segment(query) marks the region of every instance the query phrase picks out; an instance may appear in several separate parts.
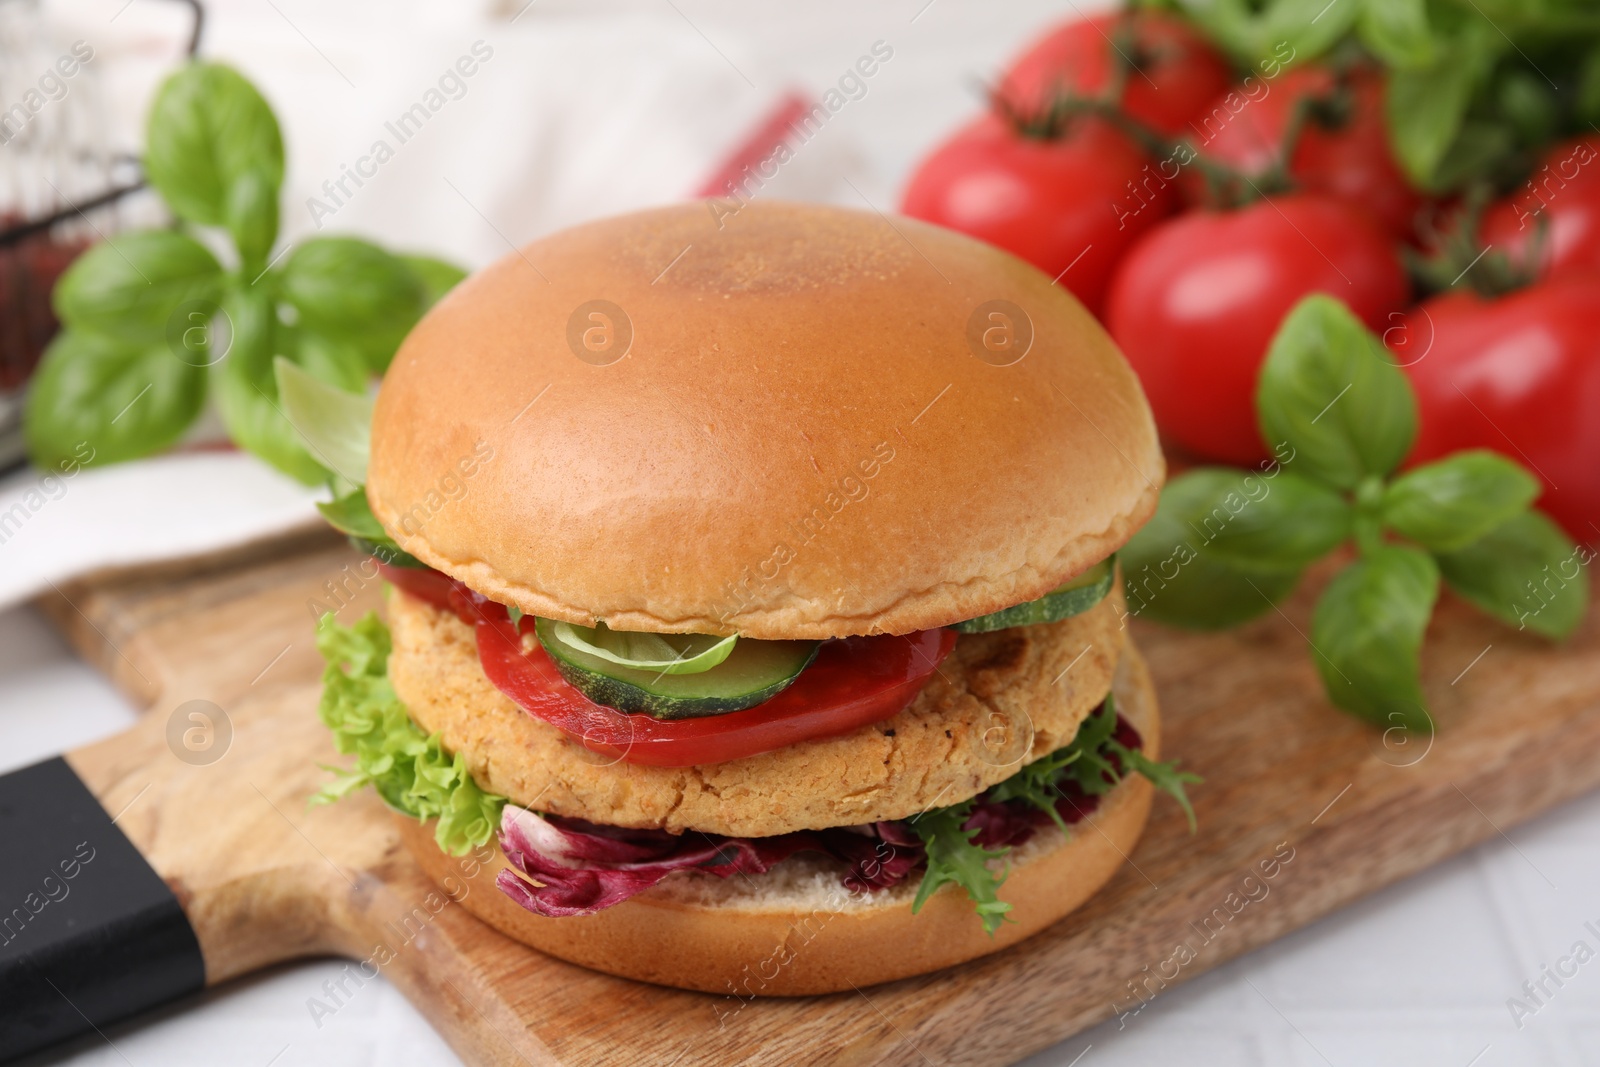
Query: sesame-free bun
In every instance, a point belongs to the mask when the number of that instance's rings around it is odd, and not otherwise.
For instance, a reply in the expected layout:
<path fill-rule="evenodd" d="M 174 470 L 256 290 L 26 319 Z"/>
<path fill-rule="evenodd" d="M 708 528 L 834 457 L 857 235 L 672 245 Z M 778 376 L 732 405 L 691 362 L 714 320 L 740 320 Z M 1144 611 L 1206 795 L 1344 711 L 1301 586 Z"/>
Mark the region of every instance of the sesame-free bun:
<path fill-rule="evenodd" d="M 539 616 L 637 631 L 735 633 L 756 639 L 825 638 L 942 626 L 1038 597 L 1119 548 L 1153 510 L 1164 467 L 1149 409 L 1133 373 L 1099 324 L 1063 289 L 1017 257 L 924 223 L 829 207 L 756 201 L 736 210 L 717 202 L 683 204 L 582 225 L 536 241 L 461 283 L 409 334 L 384 379 L 374 419 L 367 495 L 380 522 L 408 552 L 488 596 Z"/>
<path fill-rule="evenodd" d="M 846 990 L 933 971 L 1006 948 L 1062 918 L 1097 892 L 1133 851 L 1150 811 L 1153 790 L 1144 778 L 1130 774 L 1068 838 L 1050 826 L 1006 857 L 1010 872 L 998 894 L 1013 905 L 1010 919 L 992 938 L 985 934 L 964 891 L 952 884 L 939 889 L 916 915 L 911 914 L 917 875 L 891 890 L 852 894 L 840 882 L 842 869 L 838 862 L 806 853 L 789 858 L 763 875 L 722 879 L 700 872 L 677 872 L 641 895 L 587 917 L 546 918 L 527 912 L 496 888 L 494 875 L 507 864 L 493 841 L 491 861 L 468 868 L 442 852 L 433 841 L 433 826 L 396 814 L 403 838 L 423 869 L 469 911 L 513 939 L 570 962 L 623 977 L 740 997 L 803 995 Z M 1145 753 L 1158 757 L 1160 728 L 1155 698 L 1145 666 L 1130 643 L 1114 686 L 1119 709 L 1142 733 Z"/>

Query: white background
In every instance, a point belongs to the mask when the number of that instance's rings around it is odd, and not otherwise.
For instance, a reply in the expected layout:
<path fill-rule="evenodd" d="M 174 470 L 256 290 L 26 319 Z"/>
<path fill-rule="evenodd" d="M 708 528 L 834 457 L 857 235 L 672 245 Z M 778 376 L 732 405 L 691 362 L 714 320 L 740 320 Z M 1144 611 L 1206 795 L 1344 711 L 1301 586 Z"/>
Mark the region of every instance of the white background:
<path fill-rule="evenodd" d="M 727 145 L 790 85 L 820 93 L 879 38 L 893 44 L 895 56 L 783 178 L 786 193 L 890 209 L 912 162 L 975 106 L 972 87 L 1042 24 L 1073 14 L 1073 3 L 831 0 L 794 5 L 666 0 L 586 4 L 541 0 L 512 25 L 495 5 L 231 0 L 214 6 L 207 53 L 228 58 L 267 88 L 284 126 L 291 157 L 284 226 L 290 238 L 312 231 L 303 200 L 364 147 L 381 121 L 414 101 L 437 70 L 481 36 L 497 41 L 497 63 L 338 216 L 339 229 L 369 232 L 394 245 L 445 251 L 475 266 L 559 224 L 688 192 Z M 1164 995 L 1125 1027 L 1107 1023 L 1029 1061 L 1035 1067 L 1100 1066 L 1163 1063 L 1496 1067 L 1513 1064 L 1600 1065 L 1600 960 L 1589 964 L 1519 1029 L 1506 1002 L 1581 939 L 1600 949 L 1584 921 L 1600 922 L 1600 797 L 1589 797 Z M 419 1065 L 457 1062 L 420 1016 L 385 982 L 373 983 L 319 1029 L 305 1003 L 341 965 L 318 961 L 281 968 L 36 1060 L 41 1063 L 123 1065 Z M 0 613 L 0 771 L 123 729 L 136 714 L 70 653 L 31 608 Z M 68 39 L 93 35 L 110 101 L 129 144 L 180 21 L 163 3 L 62 4 Z"/>

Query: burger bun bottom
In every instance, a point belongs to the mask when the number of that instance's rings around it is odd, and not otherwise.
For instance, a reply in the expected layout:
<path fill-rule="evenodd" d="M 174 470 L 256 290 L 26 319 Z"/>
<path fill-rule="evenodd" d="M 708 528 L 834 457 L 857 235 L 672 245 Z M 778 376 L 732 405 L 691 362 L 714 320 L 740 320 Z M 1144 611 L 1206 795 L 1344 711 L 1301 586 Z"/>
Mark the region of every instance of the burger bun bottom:
<path fill-rule="evenodd" d="M 1004 859 L 1009 871 L 998 897 L 1013 907 L 994 936 L 987 935 L 963 889 L 947 884 L 912 914 L 917 879 L 870 894 L 845 890 L 838 861 L 814 854 L 797 854 L 763 875 L 722 877 L 694 872 L 677 873 L 631 900 L 585 917 L 546 918 L 526 911 L 497 889 L 494 878 L 507 864 L 497 845 L 489 843 L 490 862 L 471 865 L 472 876 L 433 842 L 433 826 L 396 814 L 403 839 L 425 872 L 472 914 L 517 941 L 564 960 L 608 974 L 674 987 L 740 996 L 792 996 L 836 992 L 927 973 L 1005 949 L 1051 925 L 1084 903 L 1118 871 L 1143 831 L 1152 804 L 1152 786 L 1142 776 L 1129 775 L 1068 835 L 1046 826 Z M 1141 732 L 1145 754 L 1159 758 L 1160 726 L 1154 691 L 1145 665 L 1131 644 L 1126 646 L 1113 684 L 1119 710 Z"/>

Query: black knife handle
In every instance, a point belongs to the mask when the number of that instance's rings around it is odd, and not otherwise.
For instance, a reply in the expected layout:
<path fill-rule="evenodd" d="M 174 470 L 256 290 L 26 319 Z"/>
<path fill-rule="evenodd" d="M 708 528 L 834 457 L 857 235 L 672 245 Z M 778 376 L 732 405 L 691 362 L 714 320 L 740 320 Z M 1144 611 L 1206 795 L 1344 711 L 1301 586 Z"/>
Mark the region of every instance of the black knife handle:
<path fill-rule="evenodd" d="M 176 897 L 68 764 L 58 757 L 0 776 L 0 1060 L 7 1060 L 102 1027 L 203 988 L 204 963 L 195 934 Z"/>

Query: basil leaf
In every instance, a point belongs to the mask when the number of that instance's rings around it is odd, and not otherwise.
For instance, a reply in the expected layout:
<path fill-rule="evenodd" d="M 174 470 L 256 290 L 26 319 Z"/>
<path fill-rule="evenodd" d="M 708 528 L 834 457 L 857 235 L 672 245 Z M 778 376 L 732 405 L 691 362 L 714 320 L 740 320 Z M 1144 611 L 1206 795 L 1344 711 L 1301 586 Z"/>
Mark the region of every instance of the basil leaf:
<path fill-rule="evenodd" d="M 1513 132 L 1500 120 L 1481 120 L 1469 116 L 1436 169 L 1433 181 L 1435 187 L 1442 190 L 1452 190 L 1462 188 L 1477 178 L 1502 172 L 1508 166 L 1515 166 L 1519 147 Z"/>
<path fill-rule="evenodd" d="M 426 565 L 401 549 L 386 532 L 372 512 L 363 487 L 359 486 L 352 491 L 327 502 L 320 502 L 316 505 L 323 516 L 334 528 L 347 535 L 358 550 L 373 556 L 383 563 L 397 566 L 426 569 Z M 520 611 L 508 607 L 508 612 L 514 612 L 513 620 L 521 617 Z"/>
<path fill-rule="evenodd" d="M 223 301 L 232 334 L 226 357 L 212 368 L 212 379 L 219 413 L 233 441 L 304 485 L 318 484 L 326 480 L 325 467 L 314 458 L 288 420 L 279 401 L 273 365 L 278 343 L 276 313 L 269 296 L 258 290 L 234 290 Z"/>
<path fill-rule="evenodd" d="M 1600 41 L 1590 45 L 1583 57 L 1576 72 L 1577 87 L 1574 104 L 1575 119 L 1582 124 L 1600 124 Z"/>
<path fill-rule="evenodd" d="M 1503 125 L 1507 125 L 1524 145 L 1542 146 L 1558 137 L 1563 119 L 1562 102 L 1547 82 L 1531 69 L 1512 69 L 1502 72 L 1495 87 L 1495 109 Z"/>
<path fill-rule="evenodd" d="M 247 282 L 253 280 L 265 267 L 279 229 L 279 212 L 278 189 L 262 167 L 248 169 L 233 183 L 228 192 L 225 206 L 227 227 L 239 252 L 242 273 Z"/>
<path fill-rule="evenodd" d="M 1205 29 L 1206 35 L 1232 55 L 1240 65 L 1252 67 L 1303 61 L 1324 53 L 1349 30 L 1361 8 L 1349 0 L 1329 4 L 1326 0 L 1177 0 L 1187 17 Z"/>
<path fill-rule="evenodd" d="M 47 349 L 32 380 L 26 402 L 24 430 L 31 458 L 42 469 L 65 469 L 64 464 L 115 462 L 149 455 L 177 441 L 199 414 L 205 395 L 205 370 L 179 361 L 161 344 L 131 345 L 95 334 L 69 328 L 58 335 Z"/>
<path fill-rule="evenodd" d="M 1219 554 L 1205 541 L 1217 498 L 1215 491 L 1220 479 L 1207 473 L 1198 478 L 1185 475 L 1171 481 L 1161 496 L 1156 513 L 1119 553 L 1129 614 L 1193 629 L 1220 629 L 1233 626 L 1265 613 L 1295 587 L 1301 570 L 1240 566 Z"/>
<path fill-rule="evenodd" d="M 1384 521 L 1397 532 L 1433 551 L 1460 549 L 1526 509 L 1538 495 L 1541 487 L 1536 479 L 1515 462 L 1483 449 L 1458 453 L 1406 473 L 1388 485 L 1382 503 Z"/>
<path fill-rule="evenodd" d="M 147 125 L 144 169 L 149 180 L 176 214 L 190 222 L 207 225 L 229 225 L 229 197 L 235 185 L 253 170 L 275 191 L 283 185 L 284 155 L 280 130 L 270 107 L 254 86 L 232 68 L 220 64 L 195 62 L 177 71 L 162 84 L 152 105 Z"/>
<path fill-rule="evenodd" d="M 327 502 L 318 503 L 317 507 L 326 520 L 337 530 L 348 535 L 377 543 L 387 543 L 391 539 L 372 512 L 363 487 Z"/>
<path fill-rule="evenodd" d="M 373 408 L 372 398 L 333 386 L 279 355 L 273 362 L 278 392 L 285 414 L 291 424 L 317 455 L 325 458 L 331 468 L 348 482 L 357 485 L 365 484 L 370 445 L 370 427 Z"/>
<path fill-rule="evenodd" d="M 1424 190 L 1440 190 L 1439 169 L 1465 121 L 1474 93 L 1487 77 L 1499 50 L 1475 24 L 1469 24 L 1450 42 L 1438 49 L 1432 64 L 1393 71 L 1386 91 L 1385 109 L 1391 150 L 1409 178 Z"/>
<path fill-rule="evenodd" d="M 1293 470 L 1349 491 L 1368 475 L 1386 475 L 1398 465 L 1410 449 L 1416 434 L 1416 401 L 1405 375 L 1389 361 L 1381 344 L 1343 304 L 1330 297 L 1316 293 L 1303 299 L 1285 318 L 1271 344 L 1258 381 L 1256 401 L 1261 431 L 1268 443 L 1287 443 L 1293 450 Z"/>
<path fill-rule="evenodd" d="M 385 369 L 399 343 L 422 314 L 425 286 L 411 267 L 397 257 L 368 242 L 352 238 L 316 238 L 301 244 L 290 256 L 282 269 L 281 292 L 301 315 L 300 325 L 310 333 L 347 340 L 360 348 L 370 368 L 378 373 Z"/>
<path fill-rule="evenodd" d="M 1437 46 L 1429 24 L 1426 0 L 1366 0 L 1361 9 L 1358 30 L 1362 43 L 1389 66 L 1404 68 L 1426 67 L 1434 61 Z"/>
<path fill-rule="evenodd" d="M 300 329 L 281 328 L 280 332 L 283 339 L 279 346 L 290 354 L 294 361 L 315 377 L 347 392 L 364 394 L 371 377 L 363 351 L 354 343 L 344 338 L 332 338 Z"/>
<path fill-rule="evenodd" d="M 1439 570 L 1452 591 L 1489 614 L 1521 629 L 1530 629 L 1546 637 L 1558 639 L 1568 636 L 1581 622 L 1589 602 L 1588 563 L 1595 559 L 1595 550 L 1586 545 L 1574 545 L 1561 528 L 1540 511 L 1523 511 L 1468 546 L 1436 556 Z"/>
<path fill-rule="evenodd" d="M 57 315 L 69 327 L 92 330 L 131 344 L 158 343 L 165 339 L 172 316 L 182 305 L 198 303 L 213 311 L 222 286 L 222 268 L 209 251 L 192 238 L 172 230 L 128 233 L 92 247 L 72 264 L 56 284 L 52 301 Z"/>
<path fill-rule="evenodd" d="M 1310 644 L 1327 693 L 1334 704 L 1374 723 L 1420 731 L 1431 729 L 1420 684 L 1420 647 L 1438 592 L 1439 570 L 1427 553 L 1408 547 L 1387 545 L 1374 549 L 1336 575 L 1321 595 L 1312 617 Z"/>
<path fill-rule="evenodd" d="M 438 258 L 420 255 L 401 254 L 397 257 L 410 268 L 422 287 L 423 309 L 429 308 L 467 276 L 467 272 L 458 266 Z"/>
<path fill-rule="evenodd" d="M 1331 551 L 1350 536 L 1352 508 L 1338 492 L 1309 479 L 1281 469 L 1273 476 L 1231 468 L 1213 467 L 1191 470 L 1170 482 L 1167 487 L 1192 534 L 1190 543 L 1217 561 L 1242 569 L 1298 570 Z"/>

